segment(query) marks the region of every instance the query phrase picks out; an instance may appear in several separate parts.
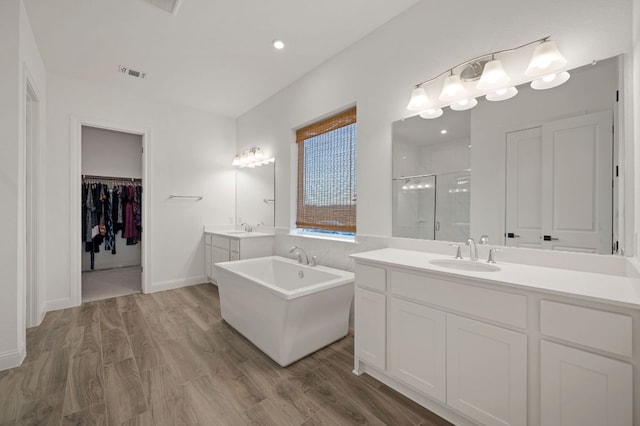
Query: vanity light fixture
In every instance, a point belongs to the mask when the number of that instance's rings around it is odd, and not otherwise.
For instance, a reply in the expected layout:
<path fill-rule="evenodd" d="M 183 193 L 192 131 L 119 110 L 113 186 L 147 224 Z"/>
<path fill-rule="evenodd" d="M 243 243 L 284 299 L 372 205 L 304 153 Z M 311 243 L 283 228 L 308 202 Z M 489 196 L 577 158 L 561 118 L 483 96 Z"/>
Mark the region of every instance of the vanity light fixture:
<path fill-rule="evenodd" d="M 265 165 L 270 164 L 275 162 L 275 158 L 268 158 L 264 155 L 259 147 L 249 149 L 245 150 L 241 153 L 236 155 L 232 161 L 232 165 L 240 168 L 246 168 L 244 167 L 253 168 Z"/>
<path fill-rule="evenodd" d="M 562 71 L 567 62 L 558 49 L 557 44 L 548 36 L 513 48 L 492 52 L 463 62 L 431 79 L 421 82 L 414 87 L 407 109 L 418 113 L 422 118 L 431 119 L 440 117 L 443 113 L 442 108 L 448 106 L 455 111 L 462 111 L 470 109 L 478 104 L 477 97 L 484 96 L 490 101 L 501 101 L 513 98 L 518 92 L 516 84 L 531 82 L 532 89 L 541 90 L 556 87 L 567 81 L 571 75 L 566 71 Z M 495 56 L 501 56 L 504 60 L 512 53 L 537 43 L 530 61 L 525 71 L 514 78 L 505 71 L 502 60 Z M 441 91 L 436 101 L 432 102 L 427 93 L 428 85 L 438 80 L 446 74 Z"/>

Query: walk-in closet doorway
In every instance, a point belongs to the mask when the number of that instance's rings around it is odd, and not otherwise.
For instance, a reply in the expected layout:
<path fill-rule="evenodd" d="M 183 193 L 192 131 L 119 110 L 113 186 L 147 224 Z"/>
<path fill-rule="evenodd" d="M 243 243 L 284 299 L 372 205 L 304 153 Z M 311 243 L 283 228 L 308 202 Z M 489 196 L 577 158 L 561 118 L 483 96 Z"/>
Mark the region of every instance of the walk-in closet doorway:
<path fill-rule="evenodd" d="M 71 205 L 71 291 L 74 305 L 90 301 L 139 292 L 147 293 L 149 246 L 149 211 L 150 193 L 147 160 L 149 153 L 149 131 L 145 129 L 74 118 L 71 124 L 72 136 Z"/>

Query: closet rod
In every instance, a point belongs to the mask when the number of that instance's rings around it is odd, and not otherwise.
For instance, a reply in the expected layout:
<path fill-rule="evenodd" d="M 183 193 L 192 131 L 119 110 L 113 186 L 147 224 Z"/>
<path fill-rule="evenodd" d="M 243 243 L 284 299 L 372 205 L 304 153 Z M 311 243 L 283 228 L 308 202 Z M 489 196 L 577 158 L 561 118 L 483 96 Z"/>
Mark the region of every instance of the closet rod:
<path fill-rule="evenodd" d="M 139 178 L 123 177 L 105 176 L 91 175 L 87 175 L 83 174 L 82 177 L 84 179 L 104 180 L 119 181 L 127 181 L 140 183 L 143 180 Z"/>

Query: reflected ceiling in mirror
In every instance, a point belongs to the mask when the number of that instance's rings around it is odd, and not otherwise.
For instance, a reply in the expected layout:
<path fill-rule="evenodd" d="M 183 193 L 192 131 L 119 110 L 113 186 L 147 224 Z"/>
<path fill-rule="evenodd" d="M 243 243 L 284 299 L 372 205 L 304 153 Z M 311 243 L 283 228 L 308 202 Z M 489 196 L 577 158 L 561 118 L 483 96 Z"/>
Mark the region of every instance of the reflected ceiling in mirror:
<path fill-rule="evenodd" d="M 557 250 L 610 254 L 616 241 L 622 240 L 624 227 L 614 207 L 620 182 L 611 190 L 613 156 L 620 151 L 617 147 L 621 142 L 612 136 L 613 117 L 623 117 L 620 104 L 616 103 L 621 58 L 615 57 L 572 70 L 570 80 L 563 85 L 549 90 L 534 90 L 528 85 L 518 86 L 519 96 L 500 102 L 491 102 L 481 98 L 474 109 L 459 112 L 446 109 L 440 118 L 429 120 L 417 116 L 393 123 L 393 236 L 463 242 L 469 236 L 477 240 L 482 235 L 489 235 L 489 244 Z M 416 188 L 426 178 L 432 180 L 430 187 Z M 616 157 L 616 165 L 622 160 Z"/>

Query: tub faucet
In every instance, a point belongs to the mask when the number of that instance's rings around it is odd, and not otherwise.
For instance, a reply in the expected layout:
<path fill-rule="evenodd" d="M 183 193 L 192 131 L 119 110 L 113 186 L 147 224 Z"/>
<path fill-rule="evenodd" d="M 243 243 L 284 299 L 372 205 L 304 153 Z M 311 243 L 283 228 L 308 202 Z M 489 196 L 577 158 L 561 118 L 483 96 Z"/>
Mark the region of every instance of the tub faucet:
<path fill-rule="evenodd" d="M 306 252 L 301 248 L 297 246 L 293 246 L 289 251 L 290 254 L 297 254 L 298 262 L 299 263 L 301 264 L 310 265 L 308 256 Z M 302 257 L 304 254 L 304 262 L 302 261 Z"/>
<path fill-rule="evenodd" d="M 477 247 L 475 242 L 473 238 L 468 238 L 466 241 L 466 246 L 467 244 L 470 248 L 470 260 L 475 261 L 479 260 L 478 259 L 477 252 Z"/>

